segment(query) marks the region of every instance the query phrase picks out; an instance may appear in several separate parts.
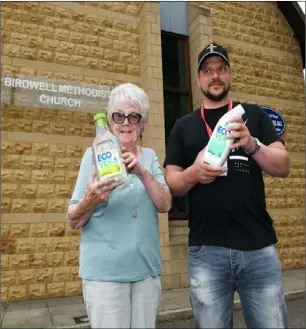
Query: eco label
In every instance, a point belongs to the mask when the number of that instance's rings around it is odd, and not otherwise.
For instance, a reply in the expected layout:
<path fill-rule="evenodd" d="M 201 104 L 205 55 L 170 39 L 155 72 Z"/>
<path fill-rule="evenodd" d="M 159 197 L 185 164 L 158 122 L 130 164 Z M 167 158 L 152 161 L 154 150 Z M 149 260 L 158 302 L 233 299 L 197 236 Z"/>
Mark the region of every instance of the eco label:
<path fill-rule="evenodd" d="M 211 140 L 208 150 L 208 152 L 220 158 L 222 155 L 226 147 L 226 143 L 223 141 L 221 141 L 216 138 L 215 138 Z"/>
<path fill-rule="evenodd" d="M 120 167 L 119 155 L 118 150 L 114 149 L 109 150 L 98 154 L 96 154 L 96 158 L 99 170 L 100 177 L 105 177 L 112 176 L 121 172 Z"/>

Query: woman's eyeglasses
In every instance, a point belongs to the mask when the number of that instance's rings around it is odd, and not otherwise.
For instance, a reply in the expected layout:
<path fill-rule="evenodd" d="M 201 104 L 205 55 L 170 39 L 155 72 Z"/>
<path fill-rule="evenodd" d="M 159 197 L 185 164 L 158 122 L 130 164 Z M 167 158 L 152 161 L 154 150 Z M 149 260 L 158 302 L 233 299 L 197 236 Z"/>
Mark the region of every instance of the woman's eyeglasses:
<path fill-rule="evenodd" d="M 125 114 L 118 112 L 114 112 L 112 115 L 112 117 L 113 121 L 117 124 L 122 124 L 125 120 L 126 117 L 131 125 L 135 125 L 139 123 L 141 119 L 141 115 L 137 113 L 130 113 L 130 114 L 126 116 Z"/>

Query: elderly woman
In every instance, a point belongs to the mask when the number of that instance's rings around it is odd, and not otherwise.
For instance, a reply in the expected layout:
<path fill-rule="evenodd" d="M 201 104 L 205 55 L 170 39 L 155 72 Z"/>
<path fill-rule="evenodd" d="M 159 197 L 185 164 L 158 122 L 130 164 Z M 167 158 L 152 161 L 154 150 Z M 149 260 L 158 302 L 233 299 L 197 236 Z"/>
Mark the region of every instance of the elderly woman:
<path fill-rule="evenodd" d="M 80 259 L 80 276 L 83 280 L 83 293 L 87 311 L 92 328 L 154 328 L 161 294 L 161 285 L 160 276 L 162 271 L 158 224 L 158 212 L 164 213 L 169 211 L 172 199 L 157 157 L 153 149 L 140 147 L 137 143 L 145 125 L 148 121 L 149 107 L 148 97 L 142 89 L 130 83 L 117 86 L 111 92 L 107 111 L 107 115 L 113 134 L 117 136 L 122 148 L 122 156 L 128 172 L 127 180 L 109 183 L 104 178 L 97 182 L 93 168 L 93 156 L 91 148 L 87 149 L 82 160 L 76 184 L 67 214 L 69 223 L 72 228 L 81 228 Z"/>

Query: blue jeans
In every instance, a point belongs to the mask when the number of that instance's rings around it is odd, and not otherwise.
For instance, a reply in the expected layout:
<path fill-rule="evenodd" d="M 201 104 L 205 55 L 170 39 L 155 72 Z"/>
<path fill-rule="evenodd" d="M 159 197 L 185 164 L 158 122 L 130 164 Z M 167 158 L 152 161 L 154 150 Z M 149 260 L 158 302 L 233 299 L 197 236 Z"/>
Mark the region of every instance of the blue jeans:
<path fill-rule="evenodd" d="M 241 304 L 247 328 L 287 328 L 287 308 L 283 293 L 281 268 L 278 258 L 276 247 L 272 245 L 262 249 L 251 251 L 241 251 L 221 247 L 209 246 L 189 246 L 190 300 L 192 305 L 195 323 L 196 328 L 233 328 L 233 310 L 234 292 L 237 290 L 240 296 Z"/>

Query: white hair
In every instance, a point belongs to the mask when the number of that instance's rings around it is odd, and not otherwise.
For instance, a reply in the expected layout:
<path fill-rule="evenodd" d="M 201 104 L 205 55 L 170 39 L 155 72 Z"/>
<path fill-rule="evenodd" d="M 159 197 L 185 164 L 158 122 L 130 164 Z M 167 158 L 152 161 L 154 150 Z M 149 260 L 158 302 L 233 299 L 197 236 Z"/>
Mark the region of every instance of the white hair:
<path fill-rule="evenodd" d="M 107 113 L 108 119 L 110 122 L 112 114 L 116 109 L 119 104 L 128 104 L 129 106 L 133 106 L 139 110 L 143 121 L 146 122 L 148 121 L 149 113 L 149 102 L 148 97 L 142 88 L 139 87 L 134 84 L 130 83 L 125 83 L 118 86 L 111 90 L 108 104 L 107 109 Z"/>

